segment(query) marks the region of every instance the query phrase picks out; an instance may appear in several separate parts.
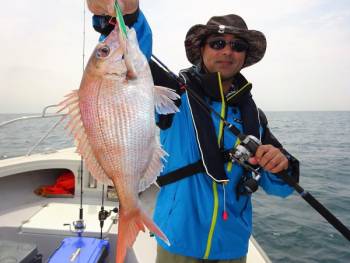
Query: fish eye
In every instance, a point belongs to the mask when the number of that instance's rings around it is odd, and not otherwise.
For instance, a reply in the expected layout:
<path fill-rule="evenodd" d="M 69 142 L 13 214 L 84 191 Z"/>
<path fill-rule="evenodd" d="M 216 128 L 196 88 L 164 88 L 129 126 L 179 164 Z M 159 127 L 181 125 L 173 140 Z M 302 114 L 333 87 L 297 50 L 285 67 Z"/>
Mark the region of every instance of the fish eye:
<path fill-rule="evenodd" d="M 108 46 L 104 46 L 100 48 L 97 51 L 96 56 L 99 58 L 103 58 L 108 56 L 110 52 L 110 48 Z"/>

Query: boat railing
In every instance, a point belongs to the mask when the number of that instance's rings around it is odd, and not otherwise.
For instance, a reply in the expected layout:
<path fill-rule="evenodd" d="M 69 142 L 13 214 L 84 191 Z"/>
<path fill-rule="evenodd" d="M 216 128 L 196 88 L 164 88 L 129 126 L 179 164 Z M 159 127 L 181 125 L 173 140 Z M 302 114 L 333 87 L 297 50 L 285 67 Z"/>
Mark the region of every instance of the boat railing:
<path fill-rule="evenodd" d="M 6 121 L 0 123 L 0 128 L 2 128 L 16 122 L 27 120 L 38 119 L 61 117 L 62 117 L 66 115 L 65 113 L 48 113 L 48 109 L 51 108 L 55 108 L 59 106 L 57 105 L 49 105 L 43 108 L 41 115 L 32 115 L 24 116 Z M 27 151 L 26 156 L 30 156 L 33 152 L 48 136 L 60 123 L 62 120 L 62 118 L 59 118 L 46 132 L 31 148 Z"/>

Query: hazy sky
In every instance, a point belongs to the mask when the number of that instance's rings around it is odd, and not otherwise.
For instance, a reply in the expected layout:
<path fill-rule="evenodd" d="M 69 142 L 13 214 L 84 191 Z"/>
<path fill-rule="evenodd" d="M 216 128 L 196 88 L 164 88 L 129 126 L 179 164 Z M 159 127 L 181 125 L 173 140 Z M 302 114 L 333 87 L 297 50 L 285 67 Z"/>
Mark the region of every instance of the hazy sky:
<path fill-rule="evenodd" d="M 152 0 L 140 0 L 142 9 L 152 27 L 154 38 L 154 54 L 164 61 L 174 71 L 190 66 L 185 55 L 183 43 L 185 34 L 191 25 L 206 23 L 211 16 L 235 13 L 243 16 L 250 29 L 260 30 L 266 35 L 268 46 L 264 59 L 257 64 L 241 71 L 253 84 L 253 95 L 258 105 L 265 110 L 350 110 L 350 0 L 217 0 L 213 1 L 193 0 L 162 1 Z M 84 19 L 83 0 L 12 0 L 4 2 L 0 11 L 0 32 L 1 36 L 0 49 L 0 113 L 33 112 L 40 112 L 44 106 L 57 103 L 71 90 L 78 88 L 82 74 L 83 34 L 83 23 Z M 98 34 L 93 31 L 91 24 L 91 13 L 86 10 L 86 43 L 85 52 L 87 60 L 97 42 Z"/>

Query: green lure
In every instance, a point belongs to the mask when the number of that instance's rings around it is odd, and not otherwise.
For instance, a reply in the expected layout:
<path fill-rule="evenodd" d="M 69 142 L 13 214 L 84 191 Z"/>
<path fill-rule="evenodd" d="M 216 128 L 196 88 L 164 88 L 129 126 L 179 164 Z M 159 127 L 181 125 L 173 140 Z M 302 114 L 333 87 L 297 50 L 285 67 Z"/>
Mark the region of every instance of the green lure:
<path fill-rule="evenodd" d="M 119 5 L 117 0 L 115 2 L 116 19 L 117 18 L 120 28 L 125 38 L 127 38 L 127 31 L 123 16 Z"/>

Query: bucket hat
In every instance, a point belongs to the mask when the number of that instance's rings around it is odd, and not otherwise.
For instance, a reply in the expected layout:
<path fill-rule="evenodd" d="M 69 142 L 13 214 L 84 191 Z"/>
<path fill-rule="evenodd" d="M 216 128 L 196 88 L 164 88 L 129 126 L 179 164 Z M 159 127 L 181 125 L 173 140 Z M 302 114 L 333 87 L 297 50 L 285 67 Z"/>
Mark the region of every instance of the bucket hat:
<path fill-rule="evenodd" d="M 201 47 L 208 36 L 214 34 L 231 34 L 238 38 L 245 40 L 248 43 L 249 47 L 246 54 L 246 58 L 243 67 L 247 67 L 256 63 L 262 59 L 266 50 L 266 38 L 262 32 L 254 30 L 249 30 L 244 20 L 240 16 L 233 14 L 222 16 L 215 16 L 209 19 L 206 25 L 200 24 L 192 26 L 186 34 L 185 43 L 186 54 L 189 61 L 194 65 L 199 65 L 201 62 Z"/>

